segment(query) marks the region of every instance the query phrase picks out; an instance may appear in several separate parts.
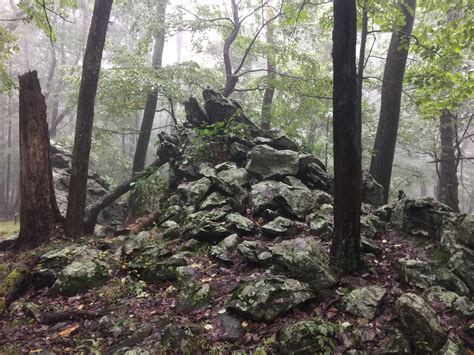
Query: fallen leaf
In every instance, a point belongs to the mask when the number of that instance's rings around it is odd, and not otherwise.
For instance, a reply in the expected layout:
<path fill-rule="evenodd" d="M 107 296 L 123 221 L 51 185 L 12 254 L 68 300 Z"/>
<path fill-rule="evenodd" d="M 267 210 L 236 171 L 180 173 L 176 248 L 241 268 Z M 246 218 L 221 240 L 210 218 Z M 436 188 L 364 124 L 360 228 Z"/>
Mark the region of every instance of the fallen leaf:
<path fill-rule="evenodd" d="M 70 336 L 74 332 L 80 327 L 79 323 L 75 323 L 63 330 L 58 333 L 58 336 L 62 337 L 66 337 Z"/>

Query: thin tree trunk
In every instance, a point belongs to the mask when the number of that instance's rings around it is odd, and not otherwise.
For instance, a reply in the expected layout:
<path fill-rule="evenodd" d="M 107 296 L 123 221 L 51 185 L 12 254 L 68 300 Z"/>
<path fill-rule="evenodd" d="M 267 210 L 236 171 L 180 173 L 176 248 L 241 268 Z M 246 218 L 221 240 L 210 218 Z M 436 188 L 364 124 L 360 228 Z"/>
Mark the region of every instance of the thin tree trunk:
<path fill-rule="evenodd" d="M 367 0 L 363 0 L 362 26 L 361 37 L 359 55 L 358 63 L 357 82 L 357 121 L 362 123 L 362 103 L 363 81 L 363 77 L 365 62 L 365 56 L 366 46 L 368 31 L 368 15 Z"/>
<path fill-rule="evenodd" d="M 20 184 L 21 188 L 20 215 L 21 224 L 19 236 L 15 248 L 21 248 L 37 246 L 50 239 L 54 231 L 55 213 L 52 209 L 57 208 L 54 191 L 50 157 L 50 150 L 45 99 L 42 94 L 36 70 L 19 77 L 20 90 L 19 95 L 20 150 Z"/>
<path fill-rule="evenodd" d="M 9 211 L 10 199 L 11 169 L 11 159 L 12 137 L 12 120 L 11 115 L 12 117 L 11 106 L 11 96 L 9 93 L 8 98 L 8 121 L 7 144 L 7 153 L 6 176 L 6 200 L 5 211 L 7 215 Z"/>
<path fill-rule="evenodd" d="M 440 125 L 439 125 L 441 145 L 441 151 L 439 168 L 440 174 L 439 172 L 438 200 L 451 208 L 456 212 L 459 212 L 458 186 L 457 169 L 457 161 L 455 145 L 455 132 L 456 126 L 455 121 L 448 110 L 443 110 L 440 116 Z"/>
<path fill-rule="evenodd" d="M 126 193 L 131 190 L 132 184 L 141 178 L 148 176 L 156 170 L 151 171 L 149 168 L 159 168 L 163 163 L 158 157 L 154 162 L 149 165 L 143 172 L 134 176 L 129 180 L 117 186 L 114 190 L 110 192 L 106 195 L 99 201 L 94 204 L 87 209 L 86 217 L 84 223 L 84 231 L 87 235 L 93 233 L 95 225 L 96 225 L 98 216 L 101 211 L 111 204 L 116 200 Z"/>
<path fill-rule="evenodd" d="M 78 103 L 76 124 L 71 173 L 68 204 L 65 227 L 66 235 L 70 238 L 77 238 L 82 235 L 82 231 L 85 211 L 88 171 L 91 143 L 94 114 L 94 106 L 98 83 L 103 50 L 105 42 L 106 34 L 113 0 L 96 0 L 95 2 L 93 14 L 84 57 L 82 75 Z"/>
<path fill-rule="evenodd" d="M 276 63 L 274 49 L 274 27 L 272 23 L 269 23 L 267 27 L 266 33 L 267 55 L 266 62 L 267 60 L 267 81 L 266 86 L 264 92 L 262 106 L 262 115 L 261 128 L 265 130 L 269 130 L 271 126 L 271 116 L 273 99 L 275 91 L 275 87 L 274 82 L 275 77 Z M 267 9 L 267 17 L 271 18 L 274 16 L 272 8 L 270 5 Z"/>
<path fill-rule="evenodd" d="M 405 6 L 400 2 L 405 19 L 405 23 L 400 30 L 393 32 L 390 43 L 384 71 L 381 96 L 381 107 L 378 127 L 376 135 L 370 167 L 370 173 L 382 186 L 384 190 L 384 202 L 388 203 L 391 176 L 399 124 L 402 88 L 410 40 L 410 36 L 412 31 L 416 4 L 416 0 L 407 0 Z"/>
<path fill-rule="evenodd" d="M 334 0 L 334 9 L 333 50 L 333 131 L 334 153 L 334 235 L 331 247 L 331 254 L 332 262 L 338 272 L 344 274 L 352 273 L 360 267 L 360 215 L 362 195 L 361 149 L 360 124 L 357 120 L 357 87 L 356 58 L 357 20 L 355 0 Z"/>
<path fill-rule="evenodd" d="M 132 169 L 132 176 L 138 173 L 144 169 L 146 163 L 146 159 L 151 133 L 153 126 L 158 99 L 156 91 L 153 91 L 148 94 L 143 117 L 136 147 Z M 159 69 L 162 65 L 162 61 L 165 38 L 165 32 L 164 28 L 167 0 L 161 0 L 158 5 L 158 22 L 160 23 L 161 27 L 156 35 L 153 49 L 152 62 L 152 67 L 155 69 Z M 137 205 L 138 201 L 136 194 L 134 193 L 130 196 L 129 203 L 129 218 L 136 217 L 138 209 Z"/>
<path fill-rule="evenodd" d="M 238 5 L 235 0 L 231 0 L 232 11 L 233 17 L 233 28 L 231 32 L 224 42 L 223 51 L 223 56 L 224 66 L 226 78 L 225 86 L 222 93 L 224 97 L 227 97 L 233 92 L 238 81 L 238 78 L 232 70 L 232 65 L 230 57 L 230 47 L 237 37 L 240 30 L 241 24 L 239 17 Z"/>

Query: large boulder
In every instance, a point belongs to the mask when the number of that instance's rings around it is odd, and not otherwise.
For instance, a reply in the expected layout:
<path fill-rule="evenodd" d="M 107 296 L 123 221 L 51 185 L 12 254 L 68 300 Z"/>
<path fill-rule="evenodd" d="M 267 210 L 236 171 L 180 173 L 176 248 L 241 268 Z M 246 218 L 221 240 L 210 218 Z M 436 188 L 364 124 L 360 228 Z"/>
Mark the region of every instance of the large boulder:
<path fill-rule="evenodd" d="M 452 256 L 449 260 L 449 267 L 459 278 L 463 280 L 472 293 L 474 290 L 474 252 L 468 250 L 464 250 L 458 252 Z"/>
<path fill-rule="evenodd" d="M 273 255 L 273 261 L 275 265 L 280 267 L 289 272 L 293 278 L 303 281 L 308 283 L 314 291 L 318 291 L 330 288 L 335 285 L 337 281 L 335 276 L 332 272 L 329 265 L 329 257 L 319 246 L 313 239 L 307 238 L 296 238 L 296 239 L 284 241 L 271 247 L 270 250 Z"/>
<path fill-rule="evenodd" d="M 291 150 L 277 150 L 267 145 L 256 145 L 250 152 L 250 159 L 247 164 L 246 169 L 262 179 L 266 179 L 284 176 L 287 175 L 295 175 L 298 173 L 299 161 L 298 153 Z"/>
<path fill-rule="evenodd" d="M 398 298 L 395 306 L 397 314 L 404 332 L 408 337 L 412 346 L 416 349 L 416 353 L 424 354 L 433 353 L 441 349 L 446 342 L 447 336 L 437 320 L 436 313 L 431 307 L 427 305 L 421 297 L 411 293 L 405 293 Z"/>
<path fill-rule="evenodd" d="M 233 294 L 227 308 L 232 311 L 244 317 L 256 320 L 265 321 L 270 321 L 294 307 L 315 297 L 315 295 L 308 284 L 292 279 L 281 276 L 266 275 L 257 277 L 238 288 Z"/>
<path fill-rule="evenodd" d="M 252 186 L 251 190 L 252 206 L 253 204 L 254 213 L 258 215 L 262 214 L 266 209 L 277 210 L 286 216 L 296 218 L 302 219 L 311 212 L 315 205 L 314 199 L 310 198 L 312 192 L 307 188 L 290 186 L 282 182 L 267 180 L 269 181 L 263 181 Z"/>
<path fill-rule="evenodd" d="M 465 216 L 460 224 L 458 233 L 457 237 L 460 242 L 469 247 L 474 249 L 474 214 L 470 214 Z"/>
<path fill-rule="evenodd" d="M 465 295 L 469 294 L 469 289 L 463 281 L 450 270 L 433 262 L 429 262 L 402 258 L 397 261 L 396 266 L 400 279 L 404 282 L 417 287 L 425 289 L 431 286 L 440 286 L 457 293 L 460 295 Z"/>
<path fill-rule="evenodd" d="M 98 260 L 84 260 L 82 261 L 75 261 L 68 265 L 62 269 L 52 287 L 52 290 L 57 293 L 69 296 L 73 296 L 77 294 L 88 290 L 105 281 L 108 277 L 110 273 L 110 265 L 104 261 Z"/>
<path fill-rule="evenodd" d="M 311 354 L 330 354 L 336 346 L 335 338 L 339 330 L 338 326 L 321 318 L 317 317 L 304 320 L 291 324 L 281 329 L 277 334 L 278 354 L 296 354 L 300 355 Z"/>
<path fill-rule="evenodd" d="M 240 186 L 244 186 L 248 184 L 250 179 L 250 178 L 249 174 L 247 170 L 243 168 L 233 168 L 225 170 L 217 172 L 217 176 L 218 178 L 230 184 L 236 183 Z"/>
<path fill-rule="evenodd" d="M 330 192 L 332 188 L 332 177 L 328 174 L 324 165 L 322 162 L 312 155 L 307 154 L 299 155 L 299 161 L 298 176 L 309 188 L 314 189 L 321 190 L 326 192 Z"/>
<path fill-rule="evenodd" d="M 385 296 L 386 292 L 385 288 L 381 286 L 374 285 L 372 286 L 363 287 L 355 289 L 343 298 L 343 307 L 346 312 L 358 317 L 363 317 L 369 320 L 373 319 L 384 296 Z"/>
<path fill-rule="evenodd" d="M 408 235 L 424 237 L 439 241 L 442 229 L 444 216 L 451 211 L 448 207 L 429 197 L 414 199 L 403 198 L 396 203 L 392 213 L 390 222 L 395 228 Z"/>

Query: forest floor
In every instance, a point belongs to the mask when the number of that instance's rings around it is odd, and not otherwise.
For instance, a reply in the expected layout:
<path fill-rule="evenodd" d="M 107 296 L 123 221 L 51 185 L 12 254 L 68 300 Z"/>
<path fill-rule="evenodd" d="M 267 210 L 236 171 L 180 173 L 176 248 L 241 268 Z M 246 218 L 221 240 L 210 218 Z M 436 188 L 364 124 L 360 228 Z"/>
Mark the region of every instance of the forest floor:
<path fill-rule="evenodd" d="M 378 236 L 382 247 L 380 255 L 366 254 L 364 260 L 368 272 L 341 280 L 336 288 L 320 293 L 318 298 L 293 309 L 288 313 L 269 323 L 240 319 L 244 331 L 240 339 L 232 342 L 225 342 L 219 339 L 220 328 L 219 315 L 225 312 L 225 307 L 233 290 L 241 283 L 249 280 L 252 276 L 264 273 L 265 269 L 236 259 L 231 267 L 210 259 L 206 250 L 201 250 L 193 255 L 192 266 L 200 272 L 202 283 L 208 283 L 214 292 L 209 306 L 187 314 L 178 314 L 175 308 L 178 291 L 175 283 L 171 282 L 149 285 L 131 276 L 121 267 L 104 285 L 74 297 L 59 296 L 46 289 L 39 290 L 27 289 L 19 300 L 12 304 L 9 311 L 0 321 L 0 353 L 7 354 L 52 352 L 57 353 L 98 353 L 111 354 L 121 348 L 138 346 L 142 349 L 152 349 L 151 354 L 227 354 L 231 353 L 268 354 L 276 352 L 275 334 L 284 326 L 295 321 L 318 316 L 342 326 L 335 339 L 337 346 L 332 353 L 341 354 L 351 347 L 370 352 L 383 349 L 398 324 L 393 303 L 402 292 L 421 294 L 421 290 L 399 283 L 392 261 L 402 257 L 413 258 L 425 251 L 408 239 L 392 231 Z M 381 284 L 387 292 L 374 320 L 355 317 L 343 312 L 338 305 L 345 289 Z M 448 333 L 461 338 L 468 344 L 474 344 L 466 332 L 466 320 L 453 315 L 443 304 L 435 305 L 439 322 Z M 82 315 L 74 319 L 51 322 L 45 321 L 48 316 L 57 312 L 77 312 Z M 321 241 L 322 248 L 328 249 L 328 242 Z M 4 259 L 16 256 L 3 254 Z"/>
<path fill-rule="evenodd" d="M 4 237 L 8 237 L 18 232 L 20 228 L 20 224 L 16 224 L 12 221 L 1 221 L 0 219 L 0 240 Z"/>

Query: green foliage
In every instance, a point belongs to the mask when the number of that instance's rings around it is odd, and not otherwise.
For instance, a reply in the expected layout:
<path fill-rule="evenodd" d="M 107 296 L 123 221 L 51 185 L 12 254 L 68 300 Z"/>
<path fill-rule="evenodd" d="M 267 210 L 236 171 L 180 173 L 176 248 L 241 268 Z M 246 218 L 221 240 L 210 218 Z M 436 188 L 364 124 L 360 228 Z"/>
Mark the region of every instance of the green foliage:
<path fill-rule="evenodd" d="M 227 152 L 221 148 L 225 145 L 225 140 L 230 135 L 236 135 L 245 139 L 250 137 L 250 134 L 246 125 L 236 122 L 236 117 L 241 113 L 237 112 L 233 117 L 226 121 L 222 122 L 218 122 L 208 125 L 206 124 L 196 129 L 196 135 L 186 149 L 184 156 L 184 164 L 191 162 L 194 164 L 201 162 L 221 162 L 227 160 Z"/>
<path fill-rule="evenodd" d="M 166 182 L 164 177 L 160 176 L 159 171 L 155 168 L 148 168 L 145 172 L 145 176 L 139 179 L 132 185 L 135 193 L 137 194 L 138 204 L 142 210 L 141 212 L 147 208 L 152 206 L 157 203 L 159 199 L 162 195 L 166 188 Z"/>
<path fill-rule="evenodd" d="M 2 26 L 0 26 L 0 93 L 4 93 L 9 91 L 16 86 L 8 71 L 6 63 L 10 58 L 18 49 L 16 42 L 16 37 L 5 28 Z"/>

